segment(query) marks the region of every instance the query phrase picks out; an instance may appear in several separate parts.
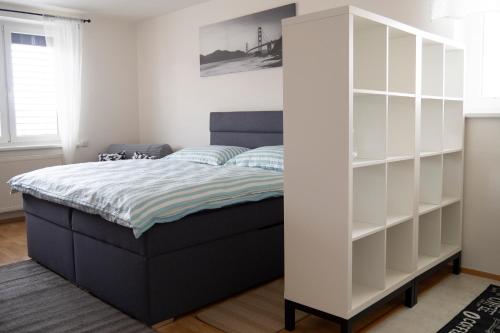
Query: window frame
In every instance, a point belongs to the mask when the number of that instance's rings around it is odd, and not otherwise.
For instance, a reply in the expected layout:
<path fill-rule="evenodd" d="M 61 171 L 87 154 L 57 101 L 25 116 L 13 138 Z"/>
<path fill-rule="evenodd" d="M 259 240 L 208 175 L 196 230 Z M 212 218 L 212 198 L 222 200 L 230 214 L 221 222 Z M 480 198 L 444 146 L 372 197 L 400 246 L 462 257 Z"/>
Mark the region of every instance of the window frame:
<path fill-rule="evenodd" d="M 2 127 L 2 134 L 0 138 L 0 147 L 25 146 L 56 145 L 60 145 L 60 131 L 57 124 L 57 135 L 45 135 L 17 136 L 16 129 L 16 113 L 14 95 L 14 85 L 11 46 L 11 33 L 21 33 L 45 36 L 43 26 L 35 23 L 23 23 L 0 21 L 2 28 L 0 52 L 0 75 L 3 71 L 4 80 L 0 83 L 0 102 L 4 107 L 5 112 L 1 113 Z M 4 134 L 4 127 L 6 129 Z"/>
<path fill-rule="evenodd" d="M 5 51 L 4 53 L 4 23 L 0 22 L 1 26 L 0 43 L 0 78 L 5 78 L 2 80 L 0 80 L 0 124 L 1 128 L 0 139 L 0 145 L 4 145 L 10 142 L 10 128 L 9 116 L 8 97 L 6 78 Z"/>

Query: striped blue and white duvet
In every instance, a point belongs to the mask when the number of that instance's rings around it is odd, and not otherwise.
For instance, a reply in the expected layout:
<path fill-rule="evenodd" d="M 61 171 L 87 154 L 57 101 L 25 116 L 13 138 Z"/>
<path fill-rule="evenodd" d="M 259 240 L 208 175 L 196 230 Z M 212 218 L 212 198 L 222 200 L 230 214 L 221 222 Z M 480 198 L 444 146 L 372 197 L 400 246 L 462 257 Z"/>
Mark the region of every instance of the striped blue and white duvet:
<path fill-rule="evenodd" d="M 219 208 L 237 203 L 250 202 L 283 195 L 283 178 L 281 172 L 252 168 L 232 166 L 212 166 L 190 162 L 161 159 L 159 160 L 128 160 L 108 162 L 85 163 L 45 168 L 16 176 L 8 182 L 12 190 L 32 195 L 38 198 L 72 207 L 93 214 L 98 214 L 105 219 L 133 229 L 134 235 L 138 237 L 155 224 L 176 221 L 185 216 L 202 210 Z"/>

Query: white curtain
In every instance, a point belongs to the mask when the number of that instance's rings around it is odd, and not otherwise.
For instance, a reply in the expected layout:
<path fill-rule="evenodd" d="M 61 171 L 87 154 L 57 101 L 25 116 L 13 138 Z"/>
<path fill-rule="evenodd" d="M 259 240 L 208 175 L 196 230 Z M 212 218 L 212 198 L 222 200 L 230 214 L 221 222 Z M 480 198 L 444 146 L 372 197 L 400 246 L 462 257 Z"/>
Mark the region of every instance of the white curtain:
<path fill-rule="evenodd" d="M 82 39 L 81 22 L 74 20 L 46 17 L 44 20 L 44 25 L 48 46 L 52 47 L 54 54 L 56 86 L 57 90 L 56 94 L 58 113 L 58 123 L 59 133 L 62 145 L 65 163 L 67 164 L 75 162 L 76 149 L 79 142 L 81 110 L 82 62 Z"/>
<path fill-rule="evenodd" d="M 432 19 L 449 18 L 459 19 L 463 18 L 472 14 L 481 13 L 491 12 L 496 11 L 500 11 L 500 0 L 434 0 L 432 8 Z"/>

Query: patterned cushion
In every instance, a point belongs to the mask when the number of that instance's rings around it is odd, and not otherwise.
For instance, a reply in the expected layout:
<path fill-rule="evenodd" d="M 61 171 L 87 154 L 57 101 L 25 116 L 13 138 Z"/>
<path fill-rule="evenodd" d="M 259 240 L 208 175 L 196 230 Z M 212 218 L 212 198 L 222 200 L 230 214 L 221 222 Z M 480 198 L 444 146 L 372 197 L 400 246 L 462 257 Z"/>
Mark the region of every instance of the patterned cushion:
<path fill-rule="evenodd" d="M 157 156 L 153 156 L 149 154 L 145 153 L 137 152 L 137 151 L 133 153 L 132 159 L 157 159 Z"/>
<path fill-rule="evenodd" d="M 277 146 L 267 146 L 261 147 L 248 151 L 237 156 L 228 161 L 225 165 L 232 165 L 248 167 L 254 167 L 271 170 L 279 171 L 283 171 L 284 167 L 283 159 L 284 153 L 284 147 L 281 145 Z"/>
<path fill-rule="evenodd" d="M 169 159 L 187 161 L 206 164 L 213 165 L 222 165 L 232 158 L 248 150 L 248 148 L 239 147 L 231 146 L 224 146 L 210 145 L 212 146 L 198 147 L 186 148 L 169 155 L 165 158 Z"/>
<path fill-rule="evenodd" d="M 116 153 L 102 153 L 98 154 L 98 161 L 113 161 L 125 159 L 125 153 L 123 150 L 122 152 Z"/>

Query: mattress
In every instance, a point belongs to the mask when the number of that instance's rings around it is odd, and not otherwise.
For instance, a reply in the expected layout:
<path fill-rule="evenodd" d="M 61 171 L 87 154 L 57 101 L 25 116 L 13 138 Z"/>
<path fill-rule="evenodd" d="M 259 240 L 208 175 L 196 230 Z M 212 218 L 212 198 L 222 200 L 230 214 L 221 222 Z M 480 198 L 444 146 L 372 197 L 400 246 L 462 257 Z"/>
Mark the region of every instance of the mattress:
<path fill-rule="evenodd" d="M 281 172 L 252 168 L 232 166 L 216 166 L 164 159 L 158 160 L 130 160 L 107 162 L 85 163 L 52 167 L 34 171 L 14 177 L 9 182 L 12 189 L 41 199 L 73 208 L 86 213 L 98 215 L 105 220 L 133 229 L 134 235 L 138 237 L 157 223 L 164 223 L 177 221 L 188 215 L 209 209 L 215 209 L 247 202 L 255 202 L 274 197 L 283 197 L 283 177 Z"/>
<path fill-rule="evenodd" d="M 283 223 L 283 197 L 265 199 L 261 201 L 233 205 L 219 209 L 202 211 L 188 216 L 179 221 L 154 226 L 138 239 L 134 237 L 130 229 L 113 223 L 107 223 L 98 215 L 93 215 L 40 199 L 24 194 L 23 198 L 25 212 L 39 220 L 72 230 L 83 235 L 93 238 L 145 257 L 152 257 L 209 242 L 226 238 L 253 230 L 259 230 L 274 227 Z"/>

